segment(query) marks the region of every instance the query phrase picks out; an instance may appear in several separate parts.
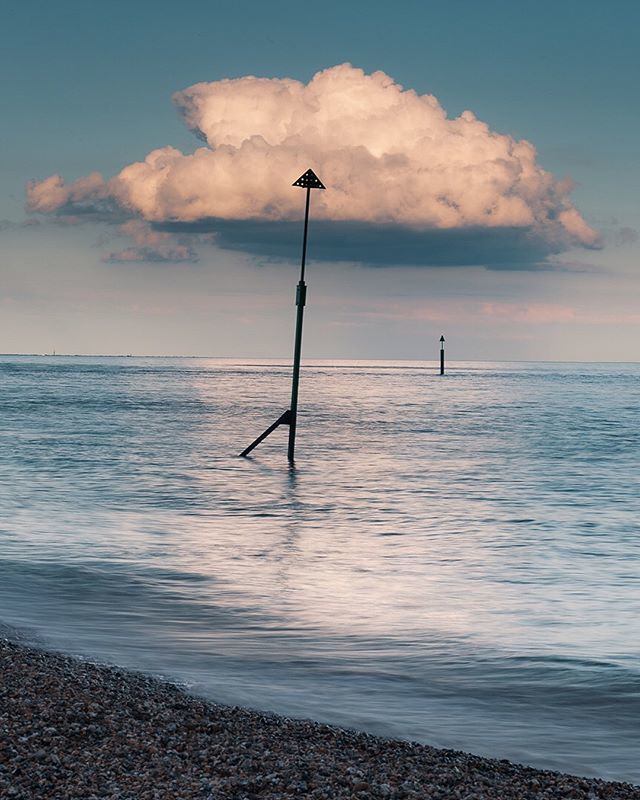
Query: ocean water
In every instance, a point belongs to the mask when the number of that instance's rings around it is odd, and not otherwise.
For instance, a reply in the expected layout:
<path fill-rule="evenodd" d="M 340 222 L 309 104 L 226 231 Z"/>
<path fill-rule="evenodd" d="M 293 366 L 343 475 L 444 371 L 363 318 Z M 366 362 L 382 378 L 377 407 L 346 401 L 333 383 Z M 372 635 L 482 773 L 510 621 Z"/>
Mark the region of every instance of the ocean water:
<path fill-rule="evenodd" d="M 287 407 L 291 368 L 286 361 L 36 357 L 1 357 L 0 363 L 0 631 L 61 650 L 171 678 L 210 698 L 566 771 L 640 783 L 640 364 L 454 363 L 442 379 L 431 362 L 307 362 L 303 366 L 296 466 L 286 464 L 286 429 L 280 428 L 246 460 L 236 455 Z"/>

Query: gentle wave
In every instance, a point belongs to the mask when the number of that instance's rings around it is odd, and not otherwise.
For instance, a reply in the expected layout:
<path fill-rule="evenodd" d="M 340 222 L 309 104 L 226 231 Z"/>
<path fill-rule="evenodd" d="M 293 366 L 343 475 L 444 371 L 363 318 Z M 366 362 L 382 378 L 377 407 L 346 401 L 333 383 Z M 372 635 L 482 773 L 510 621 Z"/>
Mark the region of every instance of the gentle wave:
<path fill-rule="evenodd" d="M 4 357 L 0 362 L 0 612 L 5 634 L 179 680 L 209 697 L 548 767 L 639 782 L 637 742 L 640 738 L 640 576 L 639 365 L 454 364 L 444 379 L 421 363 L 308 363 L 303 369 L 297 467 L 286 466 L 284 432 L 278 431 L 247 460 L 235 455 L 286 408 L 289 368 L 282 362 L 181 359 Z"/>

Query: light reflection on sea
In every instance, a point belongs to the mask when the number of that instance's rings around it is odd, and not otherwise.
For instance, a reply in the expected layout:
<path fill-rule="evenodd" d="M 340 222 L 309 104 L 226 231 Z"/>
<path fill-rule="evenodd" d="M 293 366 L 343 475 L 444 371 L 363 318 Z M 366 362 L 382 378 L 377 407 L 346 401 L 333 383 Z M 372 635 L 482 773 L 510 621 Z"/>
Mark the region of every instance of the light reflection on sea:
<path fill-rule="evenodd" d="M 303 368 L 297 466 L 286 466 L 286 431 L 279 430 L 246 460 L 235 455 L 286 408 L 290 370 L 287 362 L 182 359 L 2 357 L 0 366 L 0 621 L 48 645 L 174 678 L 213 698 L 543 766 L 640 782 L 636 745 L 640 737 L 640 428 L 640 365 L 456 363 L 442 379 L 431 365 L 407 362 L 308 362 Z"/>

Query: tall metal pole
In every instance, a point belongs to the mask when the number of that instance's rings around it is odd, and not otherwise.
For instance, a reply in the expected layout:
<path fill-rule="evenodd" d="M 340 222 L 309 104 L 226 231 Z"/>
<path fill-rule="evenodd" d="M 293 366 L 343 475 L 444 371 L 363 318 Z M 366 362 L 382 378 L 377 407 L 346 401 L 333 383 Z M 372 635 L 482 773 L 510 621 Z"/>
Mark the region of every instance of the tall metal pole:
<path fill-rule="evenodd" d="M 293 462 L 295 456 L 295 445 L 299 380 L 301 353 L 304 309 L 306 301 L 306 285 L 304 280 L 305 272 L 309 211 L 311 187 L 307 185 L 306 192 L 306 197 L 304 227 L 300 279 L 297 286 L 296 299 L 297 310 L 295 336 L 292 383 L 289 424 L 288 459 Z"/>
<path fill-rule="evenodd" d="M 445 339 L 443 334 L 440 339 L 440 375 L 445 375 Z"/>
<path fill-rule="evenodd" d="M 281 425 L 289 425 L 288 459 L 293 462 L 295 455 L 295 444 L 300 366 L 304 309 L 306 298 L 305 272 L 310 198 L 311 189 L 325 189 L 325 187 L 312 170 L 308 169 L 298 180 L 294 182 L 293 186 L 305 188 L 306 194 L 304 228 L 301 265 L 300 279 L 297 285 L 296 298 L 296 304 L 297 308 L 290 408 L 286 411 L 239 455 L 246 456 L 259 444 Z"/>

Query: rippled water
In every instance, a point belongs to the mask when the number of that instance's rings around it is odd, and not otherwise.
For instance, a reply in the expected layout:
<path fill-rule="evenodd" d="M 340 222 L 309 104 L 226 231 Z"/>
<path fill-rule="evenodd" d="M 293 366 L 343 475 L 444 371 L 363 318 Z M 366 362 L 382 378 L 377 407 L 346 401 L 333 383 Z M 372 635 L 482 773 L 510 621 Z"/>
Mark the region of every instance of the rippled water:
<path fill-rule="evenodd" d="M 0 361 L 0 621 L 49 646 L 176 678 L 218 701 L 253 706 L 552 768 L 640 782 L 640 427 L 640 365 L 458 363 L 441 379 L 431 365 L 407 362 L 308 362 L 303 370 L 296 468 L 286 466 L 286 429 L 280 429 L 246 460 L 235 456 L 287 406 L 290 371 L 288 363 L 190 359 L 3 357 Z"/>

